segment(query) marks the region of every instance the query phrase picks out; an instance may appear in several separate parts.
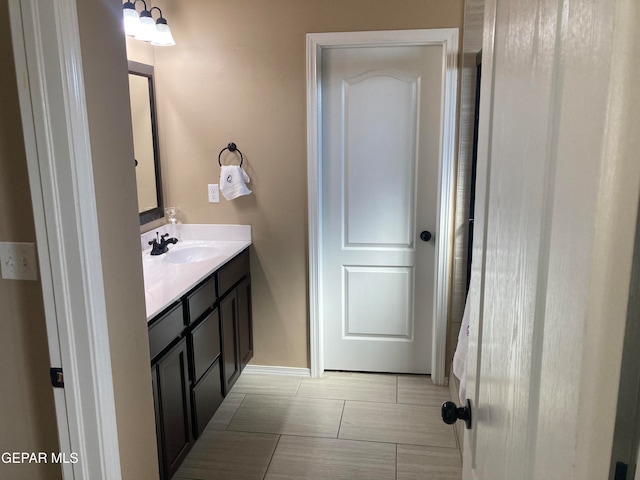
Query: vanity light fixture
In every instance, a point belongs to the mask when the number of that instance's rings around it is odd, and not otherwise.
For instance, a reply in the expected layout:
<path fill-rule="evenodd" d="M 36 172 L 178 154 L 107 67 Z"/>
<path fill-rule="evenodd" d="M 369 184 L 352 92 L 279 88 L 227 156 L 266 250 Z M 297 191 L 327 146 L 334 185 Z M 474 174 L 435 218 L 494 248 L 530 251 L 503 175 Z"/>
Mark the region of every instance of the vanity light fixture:
<path fill-rule="evenodd" d="M 145 0 L 127 0 L 123 5 L 123 17 L 125 30 L 125 34 L 131 36 L 138 40 L 149 42 L 155 46 L 173 46 L 175 43 L 170 30 L 160 8 L 156 7 L 148 9 Z M 134 6 L 139 2 L 143 2 L 144 8 L 139 14 Z M 151 12 L 157 9 L 160 15 L 158 19 L 154 22 Z"/>
<path fill-rule="evenodd" d="M 135 39 L 150 42 L 153 38 L 156 31 L 155 24 L 152 17 L 150 12 L 147 8 L 146 2 L 143 0 L 135 0 L 140 1 L 144 4 L 144 10 L 140 12 L 140 25 L 135 35 Z"/>
<path fill-rule="evenodd" d="M 133 2 L 127 0 L 123 5 L 123 16 L 124 22 L 125 34 L 131 36 L 135 36 L 140 24 L 140 19 Z"/>
<path fill-rule="evenodd" d="M 150 11 L 156 9 L 159 11 L 160 15 L 156 22 L 156 31 L 154 37 L 151 41 L 151 45 L 158 46 L 174 46 L 175 42 L 172 35 L 169 27 L 165 18 L 163 17 L 162 12 L 159 7 L 153 7 Z"/>

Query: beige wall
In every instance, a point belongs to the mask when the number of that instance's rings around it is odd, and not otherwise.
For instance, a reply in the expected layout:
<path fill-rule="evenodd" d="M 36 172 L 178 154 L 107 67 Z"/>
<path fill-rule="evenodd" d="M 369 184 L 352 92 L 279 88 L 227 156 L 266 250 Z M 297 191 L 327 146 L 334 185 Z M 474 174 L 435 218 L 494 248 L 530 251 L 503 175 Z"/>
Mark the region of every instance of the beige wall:
<path fill-rule="evenodd" d="M 163 9 L 178 46 L 154 50 L 160 139 L 166 205 L 181 206 L 186 223 L 232 223 L 251 224 L 253 228 L 252 270 L 254 313 L 255 364 L 298 367 L 309 367 L 308 359 L 306 109 L 305 33 L 313 32 L 455 27 L 462 27 L 463 0 L 440 1 L 436 0 L 377 1 L 359 0 L 240 0 L 185 0 L 155 2 Z M 206 186 L 219 180 L 218 152 L 233 140 L 245 156 L 244 166 L 252 180 L 253 195 L 218 204 L 208 204 Z M 224 155 L 224 161 L 229 163 L 235 160 L 234 155 Z"/>
<path fill-rule="evenodd" d="M 155 47 L 146 42 L 139 41 L 130 36 L 126 36 L 126 51 L 128 60 L 130 60 L 153 66 L 155 65 L 155 51 L 157 47 Z"/>
<path fill-rule="evenodd" d="M 0 336 L 0 359 L 3 387 L 0 396 L 0 452 L 20 452 L 59 451 L 53 397 L 48 371 L 50 367 L 41 287 L 40 281 L 21 281 L 0 279 L 0 322 L 3 332 Z M 26 161 L 21 124 L 8 15 L 8 0 L 0 0 L 0 63 L 5 67 L 0 70 L 0 103 L 2 110 L 0 117 L 0 241 L 35 242 L 35 230 L 30 196 Z M 53 480 L 61 478 L 61 471 L 58 465 L 44 464 L 0 464 L 0 478 L 19 480 Z"/>
<path fill-rule="evenodd" d="M 102 259 L 113 375 L 118 434 L 123 480 L 156 480 L 158 476 L 154 415 L 151 385 L 150 365 L 139 237 L 139 223 L 133 155 L 133 146 L 129 100 L 126 94 L 128 87 L 126 54 L 121 22 L 121 2 L 117 0 L 101 0 L 90 2 L 77 2 L 78 6 L 84 75 L 96 193 L 98 221 L 101 240 L 99 248 Z"/>

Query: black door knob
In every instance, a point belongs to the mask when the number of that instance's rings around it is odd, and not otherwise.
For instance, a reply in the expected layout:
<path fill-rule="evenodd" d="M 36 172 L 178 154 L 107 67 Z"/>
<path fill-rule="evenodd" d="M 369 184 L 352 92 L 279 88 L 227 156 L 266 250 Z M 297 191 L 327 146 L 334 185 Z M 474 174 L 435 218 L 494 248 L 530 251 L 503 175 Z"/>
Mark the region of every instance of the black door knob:
<path fill-rule="evenodd" d="M 441 413 L 444 423 L 452 425 L 459 419 L 465 421 L 466 427 L 467 429 L 471 429 L 472 421 L 470 400 L 467 399 L 465 407 L 458 407 L 454 402 L 448 401 L 443 403 L 442 406 Z"/>
<path fill-rule="evenodd" d="M 432 236 L 431 232 L 427 231 L 422 231 L 420 234 L 420 239 L 423 241 L 428 242 L 432 237 Z"/>

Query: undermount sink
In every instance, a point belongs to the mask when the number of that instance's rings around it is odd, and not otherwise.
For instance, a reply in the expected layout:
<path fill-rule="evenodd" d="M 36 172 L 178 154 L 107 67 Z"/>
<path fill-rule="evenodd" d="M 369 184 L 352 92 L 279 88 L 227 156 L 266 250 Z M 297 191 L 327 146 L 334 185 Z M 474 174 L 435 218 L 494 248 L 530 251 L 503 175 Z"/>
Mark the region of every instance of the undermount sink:
<path fill-rule="evenodd" d="M 220 255 L 219 249 L 213 246 L 203 245 L 196 245 L 192 246 L 187 246 L 170 250 L 164 255 L 164 260 L 169 263 L 180 264 L 201 262 L 202 261 L 208 260 Z"/>

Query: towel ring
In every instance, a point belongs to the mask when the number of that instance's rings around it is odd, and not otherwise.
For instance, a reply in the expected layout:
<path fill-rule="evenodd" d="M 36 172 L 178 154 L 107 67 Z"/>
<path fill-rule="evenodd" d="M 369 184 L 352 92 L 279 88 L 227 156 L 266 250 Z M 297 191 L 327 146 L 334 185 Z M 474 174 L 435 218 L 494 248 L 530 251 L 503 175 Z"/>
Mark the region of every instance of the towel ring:
<path fill-rule="evenodd" d="M 237 147 L 235 143 L 231 142 L 224 148 L 220 151 L 218 158 L 219 165 L 222 166 L 221 161 L 221 157 L 222 153 L 226 150 L 228 150 L 231 152 L 235 152 L 237 151 L 240 155 L 241 156 L 240 167 L 242 166 L 243 161 L 243 157 L 242 153 Z"/>

